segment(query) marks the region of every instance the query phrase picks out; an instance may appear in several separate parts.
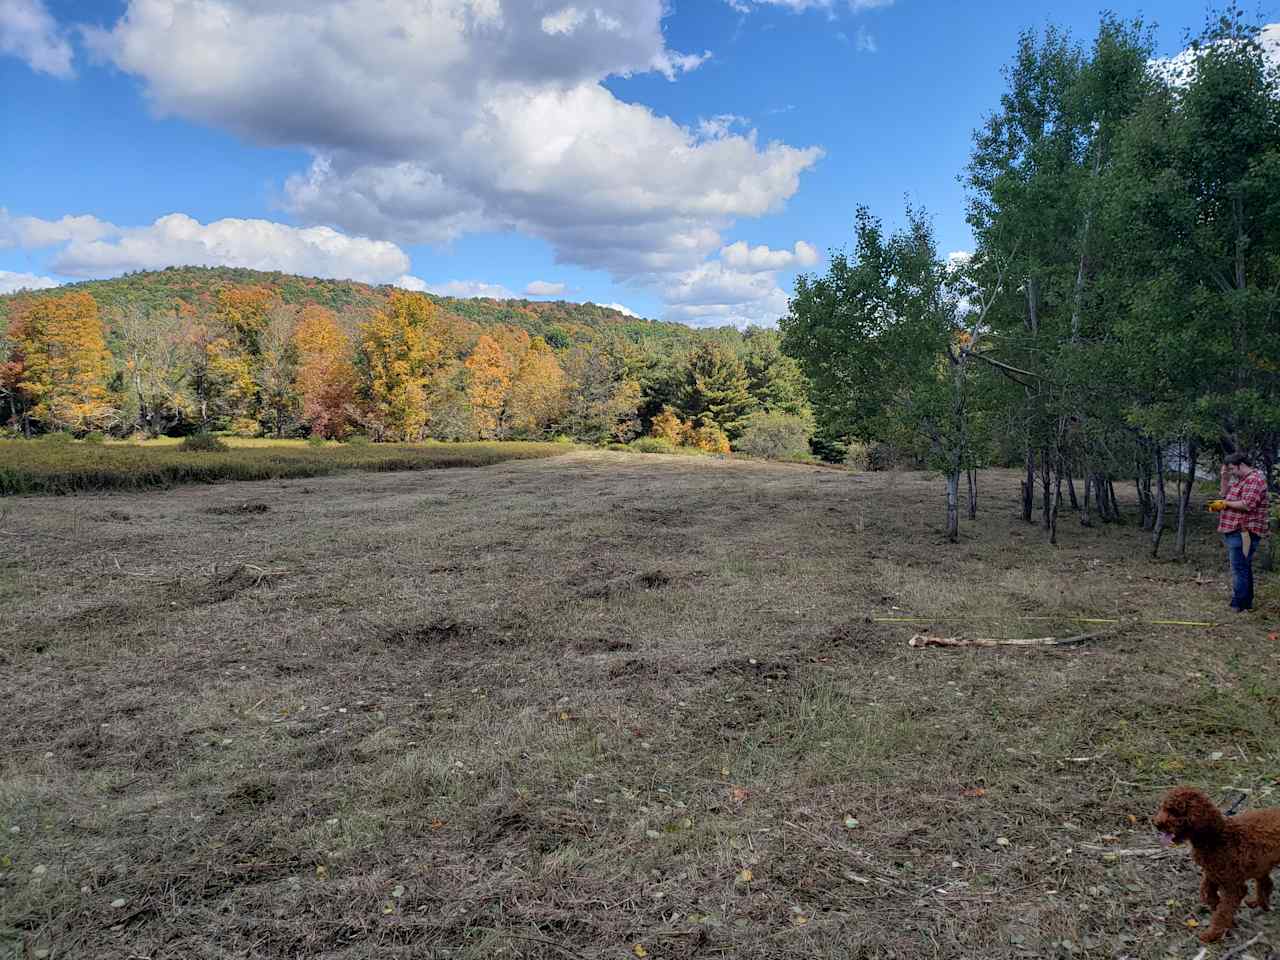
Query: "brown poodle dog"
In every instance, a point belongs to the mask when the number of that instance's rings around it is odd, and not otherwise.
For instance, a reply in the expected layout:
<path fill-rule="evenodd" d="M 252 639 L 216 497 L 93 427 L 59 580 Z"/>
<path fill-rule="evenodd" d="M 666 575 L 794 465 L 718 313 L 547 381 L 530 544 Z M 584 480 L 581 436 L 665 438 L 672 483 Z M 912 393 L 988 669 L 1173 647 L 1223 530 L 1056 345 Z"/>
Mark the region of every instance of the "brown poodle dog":
<path fill-rule="evenodd" d="M 1235 911 L 1246 895 L 1246 882 L 1251 879 L 1256 883 L 1256 897 L 1246 902 L 1248 906 L 1268 911 L 1273 885 L 1269 873 L 1280 861 L 1280 807 L 1250 811 L 1226 818 L 1204 793 L 1191 787 L 1177 787 L 1167 794 L 1152 821 L 1166 844 L 1189 841 L 1197 864 L 1202 868 L 1201 898 L 1213 911 L 1210 927 L 1199 937 L 1205 944 L 1219 939 L 1233 926 Z"/>

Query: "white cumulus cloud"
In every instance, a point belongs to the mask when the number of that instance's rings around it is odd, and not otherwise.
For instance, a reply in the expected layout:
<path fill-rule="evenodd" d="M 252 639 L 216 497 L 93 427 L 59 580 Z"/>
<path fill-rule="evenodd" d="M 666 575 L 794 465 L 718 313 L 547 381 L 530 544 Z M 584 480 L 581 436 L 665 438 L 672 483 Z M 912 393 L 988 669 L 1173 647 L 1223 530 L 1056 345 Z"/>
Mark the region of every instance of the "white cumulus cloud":
<path fill-rule="evenodd" d="M 748 273 L 782 270 L 816 265 L 820 258 L 815 246 L 799 240 L 792 250 L 774 250 L 765 245 L 751 247 L 742 240 L 721 248 L 720 257 L 723 264 L 731 269 Z"/>
<path fill-rule="evenodd" d="M 14 56 L 26 62 L 31 69 L 61 77 L 70 77 L 74 75 L 72 47 L 42 0 L 0 0 L 0 53 Z"/>
<path fill-rule="evenodd" d="M 739 12 L 750 12 L 754 7 L 765 6 L 779 7 L 797 13 L 813 10 L 819 10 L 831 13 L 842 7 L 857 11 L 891 6 L 896 0 L 725 0 L 728 5 Z"/>
<path fill-rule="evenodd" d="M 566 284 L 562 282 L 553 282 L 537 280 L 530 283 L 526 286 L 524 291 L 526 295 L 535 296 L 558 296 L 563 294 L 566 290 Z"/>
<path fill-rule="evenodd" d="M 379 283 L 407 272 L 410 257 L 394 243 L 350 236 L 326 226 L 301 228 L 261 219 L 225 219 L 204 224 L 182 213 L 169 214 L 146 226 L 119 226 L 87 216 L 66 217 L 54 222 L 31 217 L 13 217 L 0 209 L 0 245 L 15 245 L 29 249 L 58 247 L 51 264 L 52 271 L 66 276 L 99 277 L 176 265 L 231 266 Z"/>
<path fill-rule="evenodd" d="M 615 303 L 601 304 L 602 307 L 613 310 L 627 316 L 638 319 L 642 319 L 641 315 L 622 304 L 614 302 Z"/>
<path fill-rule="evenodd" d="M 53 288 L 60 285 L 58 281 L 48 277 L 5 270 L 0 270 L 0 294 L 12 293 L 21 290 L 33 290 Z"/>
<path fill-rule="evenodd" d="M 606 271 L 615 278 L 659 288 L 673 275 L 696 268 L 719 249 L 735 220 L 780 211 L 799 188 L 801 175 L 821 158 L 820 148 L 762 141 L 749 126 L 722 118 L 700 128 L 682 125 L 641 104 L 620 101 L 603 83 L 609 78 L 653 71 L 672 79 L 702 63 L 709 54 L 670 49 L 662 32 L 667 0 L 520 0 L 432 0 L 129 0 L 123 17 L 107 30 L 85 32 L 92 49 L 140 81 L 155 110 L 224 129 L 251 142 L 305 148 L 312 164 L 286 179 L 281 202 L 299 221 L 402 243 L 442 244 L 475 231 L 512 230 L 547 241 L 558 261 Z"/>
<path fill-rule="evenodd" d="M 1154 59 L 1148 62 L 1148 67 L 1154 75 L 1168 83 L 1177 86 L 1189 84 L 1194 78 L 1197 62 L 1203 51 L 1192 48 L 1187 48 L 1170 57 Z M 1258 35 L 1257 39 L 1265 55 L 1273 67 L 1280 69 L 1280 23 L 1271 23 L 1263 27 Z"/>
<path fill-rule="evenodd" d="M 410 287 L 410 289 L 418 289 L 438 295 L 463 299 L 470 298 L 513 299 L 515 294 L 503 285 L 477 281 L 452 280 L 441 284 L 425 284 L 421 287 Z M 418 278 L 407 278 L 414 281 Z"/>

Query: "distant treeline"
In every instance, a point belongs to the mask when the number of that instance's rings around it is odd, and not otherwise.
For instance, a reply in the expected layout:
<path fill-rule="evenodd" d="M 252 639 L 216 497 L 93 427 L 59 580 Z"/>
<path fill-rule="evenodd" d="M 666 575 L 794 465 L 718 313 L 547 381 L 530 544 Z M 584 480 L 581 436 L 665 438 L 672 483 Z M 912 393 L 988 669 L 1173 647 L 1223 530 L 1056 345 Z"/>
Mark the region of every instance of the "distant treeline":
<path fill-rule="evenodd" d="M 587 442 L 626 442 L 651 431 L 668 441 L 726 451 L 757 417 L 776 427 L 780 416 L 804 438 L 810 431 L 805 385 L 797 364 L 781 353 L 775 330 L 703 330 L 635 318 L 592 304 L 438 298 L 394 288 L 232 269 L 183 267 L 0 298 L 0 422 L 9 433 L 29 436 L 52 432 L 163 435 L 224 431 L 247 436 L 343 438 L 356 434 L 393 441 L 568 437 Z"/>

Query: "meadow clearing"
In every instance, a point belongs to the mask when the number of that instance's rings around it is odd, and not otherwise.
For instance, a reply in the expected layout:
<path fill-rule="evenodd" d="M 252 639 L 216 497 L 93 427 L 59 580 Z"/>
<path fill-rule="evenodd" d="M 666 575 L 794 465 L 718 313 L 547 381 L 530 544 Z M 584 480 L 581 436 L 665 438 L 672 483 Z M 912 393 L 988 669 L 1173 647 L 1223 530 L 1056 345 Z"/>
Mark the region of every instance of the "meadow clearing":
<path fill-rule="evenodd" d="M 979 524 L 964 522 L 958 546 L 941 542 L 941 481 L 921 474 L 858 474 L 812 466 L 575 450 L 561 456 L 467 469 L 368 473 L 0 501 L 0 943 L 21 958 L 512 958 L 1195 957 L 1198 877 L 1184 848 L 1160 852 L 1147 820 L 1167 786 L 1190 781 L 1222 800 L 1247 789 L 1249 806 L 1280 802 L 1280 595 L 1264 580 L 1259 615 L 1205 630 L 1127 622 L 1076 648 L 948 650 L 907 646 L 914 631 L 1001 637 L 1078 634 L 1070 616 L 1221 620 L 1226 601 L 1224 557 L 1201 515 L 1188 563 L 1152 562 L 1133 531 L 1062 523 L 1057 549 L 1019 520 L 1014 474 L 983 473 Z M 1228 950 L 1261 932 L 1280 949 L 1280 921 L 1243 910 Z M 916 625 L 870 621 L 909 614 L 937 619 Z"/>

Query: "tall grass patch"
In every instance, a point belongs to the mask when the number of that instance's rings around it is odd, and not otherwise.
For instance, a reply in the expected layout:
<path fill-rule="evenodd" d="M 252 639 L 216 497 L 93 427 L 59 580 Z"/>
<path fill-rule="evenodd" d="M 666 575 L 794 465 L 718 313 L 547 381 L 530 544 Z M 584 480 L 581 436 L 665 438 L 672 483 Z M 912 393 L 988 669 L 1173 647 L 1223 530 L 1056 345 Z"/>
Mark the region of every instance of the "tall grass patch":
<path fill-rule="evenodd" d="M 564 454 L 564 444 L 512 442 L 486 442 L 451 444 L 381 444 L 316 447 L 303 441 L 245 441 L 227 438 L 222 452 L 188 449 L 171 442 L 85 444 L 0 440 L 0 495 L 36 495 L 171 487 L 179 484 L 314 477 L 349 471 L 393 471 L 485 466 L 515 459 L 532 459 Z"/>

